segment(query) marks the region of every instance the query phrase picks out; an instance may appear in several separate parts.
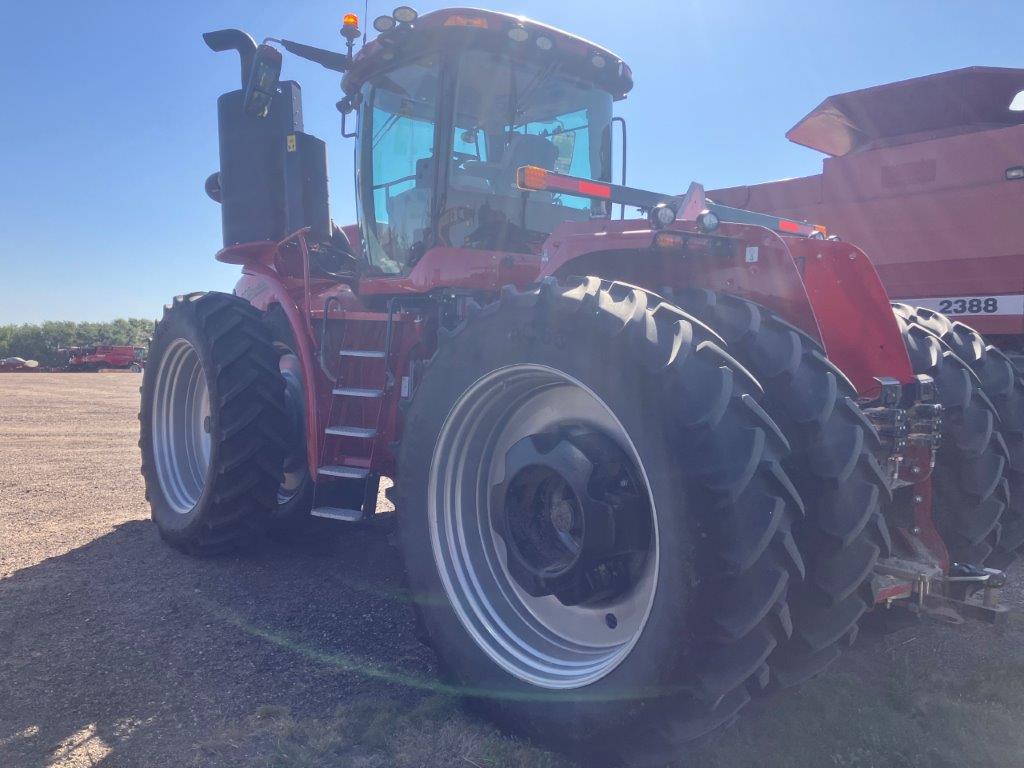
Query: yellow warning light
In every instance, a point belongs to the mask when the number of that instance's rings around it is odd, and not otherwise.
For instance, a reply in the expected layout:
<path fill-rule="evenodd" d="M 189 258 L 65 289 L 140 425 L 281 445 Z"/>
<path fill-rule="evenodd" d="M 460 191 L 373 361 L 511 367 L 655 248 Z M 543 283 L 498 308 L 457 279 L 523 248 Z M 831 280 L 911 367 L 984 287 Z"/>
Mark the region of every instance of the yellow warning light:
<path fill-rule="evenodd" d="M 359 23 L 359 20 L 357 15 L 353 13 L 346 13 L 343 18 L 343 27 L 358 27 Z"/>

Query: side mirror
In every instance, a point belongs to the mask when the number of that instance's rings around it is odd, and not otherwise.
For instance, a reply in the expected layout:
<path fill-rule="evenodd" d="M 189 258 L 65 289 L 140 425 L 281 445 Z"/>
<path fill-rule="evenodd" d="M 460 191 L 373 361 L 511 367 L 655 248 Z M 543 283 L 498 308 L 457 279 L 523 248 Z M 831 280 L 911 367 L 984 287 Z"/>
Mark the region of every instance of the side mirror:
<path fill-rule="evenodd" d="M 346 117 L 358 109 L 360 97 L 358 93 L 352 97 L 347 96 L 336 103 L 336 108 L 341 115 L 341 135 L 345 138 L 352 138 L 356 136 L 356 132 L 348 133 L 346 122 Z"/>
<path fill-rule="evenodd" d="M 278 87 L 283 59 L 282 55 L 277 49 L 265 43 L 258 46 L 252 57 L 252 65 L 244 86 L 244 97 L 243 101 L 244 111 L 248 114 L 265 118 Z"/>

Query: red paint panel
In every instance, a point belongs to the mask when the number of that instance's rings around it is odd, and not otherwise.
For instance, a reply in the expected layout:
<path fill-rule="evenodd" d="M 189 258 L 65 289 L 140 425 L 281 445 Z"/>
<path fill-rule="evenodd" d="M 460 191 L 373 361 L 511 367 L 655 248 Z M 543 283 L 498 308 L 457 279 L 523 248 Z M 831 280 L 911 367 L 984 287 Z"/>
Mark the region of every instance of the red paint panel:
<path fill-rule="evenodd" d="M 715 234 L 734 239 L 736 244 L 731 256 L 717 254 L 651 249 L 653 233 L 645 221 L 631 220 L 562 225 L 544 245 L 543 270 L 539 276 L 588 274 L 633 283 L 657 292 L 667 285 L 676 289 L 695 287 L 731 293 L 766 306 L 816 339 L 821 339 L 818 327 L 799 272 L 784 239 L 762 227 L 724 223 Z M 700 234 L 695 223 L 676 221 L 671 230 Z"/>
<path fill-rule="evenodd" d="M 951 560 L 946 546 L 934 523 L 933 514 L 933 496 L 931 480 L 929 479 L 914 485 L 914 495 L 921 500 L 914 503 L 913 512 L 913 522 L 915 530 L 899 529 L 900 535 L 913 552 L 917 552 L 923 549 L 941 566 L 943 570 L 948 572 Z"/>
<path fill-rule="evenodd" d="M 891 310 L 888 296 L 873 266 L 861 250 L 846 243 L 788 238 L 790 250 L 801 267 L 808 296 L 821 331 L 821 337 L 829 357 L 851 380 L 862 397 L 874 397 L 880 390 L 874 376 L 890 376 L 904 383 L 912 380 L 913 374 L 904 342 Z"/>

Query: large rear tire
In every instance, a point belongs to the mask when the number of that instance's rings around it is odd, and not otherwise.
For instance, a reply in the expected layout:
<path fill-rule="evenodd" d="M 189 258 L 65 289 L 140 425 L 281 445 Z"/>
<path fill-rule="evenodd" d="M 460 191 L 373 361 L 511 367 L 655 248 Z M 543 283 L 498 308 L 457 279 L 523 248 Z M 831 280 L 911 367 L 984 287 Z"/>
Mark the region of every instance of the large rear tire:
<path fill-rule="evenodd" d="M 982 390 L 993 406 L 999 418 L 998 428 L 1007 447 L 1008 459 L 1004 473 L 1009 489 L 1009 503 L 1000 520 L 1000 536 L 986 563 L 996 568 L 1005 568 L 1019 556 L 1024 548 L 1024 377 L 1007 355 L 995 346 L 987 344 L 982 336 L 968 326 L 927 308 L 916 308 L 897 303 L 893 308 L 906 322 L 914 322 L 933 334 L 969 366 L 978 378 Z"/>
<path fill-rule="evenodd" d="M 682 744 L 732 719 L 754 690 L 772 683 L 767 658 L 792 632 L 786 593 L 804 569 L 789 529 L 801 512 L 800 500 L 781 466 L 786 441 L 758 404 L 760 388 L 721 348 L 719 338 L 676 308 L 637 288 L 588 278 L 566 287 L 548 279 L 539 289 L 520 293 L 507 288 L 497 303 L 475 313 L 440 344 L 407 411 L 399 457 L 399 540 L 422 624 L 447 677 L 457 691 L 505 725 L 593 763 L 661 764 L 677 755 Z M 628 568 L 602 562 L 614 574 L 627 574 L 615 588 L 589 602 L 571 589 L 535 596 L 537 584 L 523 580 L 520 563 L 534 553 L 555 551 L 558 537 L 531 538 L 527 549 L 509 520 L 535 520 L 547 530 L 548 511 L 513 516 L 522 469 L 513 470 L 523 444 L 553 453 L 581 451 L 597 467 L 610 453 L 626 478 L 613 488 L 638 489 L 630 515 L 615 518 L 633 541 Z M 576 525 L 576 513 L 560 515 L 565 495 L 550 510 L 551 528 L 583 537 L 574 551 L 590 552 L 589 527 Z M 607 485 L 595 469 L 581 486 L 600 496 Z"/>
<path fill-rule="evenodd" d="M 264 529 L 275 507 L 285 452 L 284 384 L 270 337 L 258 311 L 241 298 L 221 293 L 198 293 L 177 297 L 156 326 L 143 379 L 140 419 L 140 444 L 147 499 L 161 536 L 172 545 L 191 554 L 212 554 L 230 550 Z"/>
<path fill-rule="evenodd" d="M 893 309 L 906 343 L 914 374 L 927 374 L 933 378 L 938 398 L 943 407 L 942 440 L 932 475 L 934 520 L 954 562 L 981 564 L 987 560 L 999 544 L 1001 531 L 1000 520 L 1008 506 L 1009 486 L 1004 474 L 1007 464 L 1007 446 L 997 429 L 999 419 L 992 404 L 982 390 L 981 383 L 968 365 L 932 332 L 916 322 L 912 308 L 897 304 Z"/>
<path fill-rule="evenodd" d="M 870 581 L 878 556 L 888 556 L 891 544 L 881 505 L 890 497 L 885 475 L 875 457 L 880 445 L 877 434 L 854 401 L 856 392 L 846 376 L 826 358 L 823 348 L 810 337 L 761 306 L 737 297 L 698 289 L 679 296 L 680 306 L 706 322 L 726 339 L 729 351 L 764 385 L 766 395 L 762 405 L 787 437 L 793 450 L 783 463 L 805 503 L 806 515 L 793 529 L 807 568 L 807 580 L 790 590 L 794 627 L 793 638 L 775 653 L 771 661 L 780 684 L 795 685 L 820 672 L 839 655 L 840 646 L 851 644 L 857 635 L 858 620 L 873 604 Z"/>

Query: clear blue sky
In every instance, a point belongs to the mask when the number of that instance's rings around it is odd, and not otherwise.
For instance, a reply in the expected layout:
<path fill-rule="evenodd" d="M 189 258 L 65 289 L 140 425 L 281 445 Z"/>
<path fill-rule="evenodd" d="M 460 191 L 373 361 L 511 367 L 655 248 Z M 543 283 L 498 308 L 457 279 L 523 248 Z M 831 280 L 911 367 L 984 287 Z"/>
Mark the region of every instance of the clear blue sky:
<path fill-rule="evenodd" d="M 43 2 L 2 1 L 7 84 L 0 113 L 0 323 L 55 319 L 100 320 L 123 316 L 156 316 L 171 295 L 191 290 L 232 288 L 237 269 L 212 260 L 220 241 L 219 208 L 202 193 L 203 180 L 217 167 L 216 96 L 237 86 L 237 59 L 207 51 L 201 32 L 235 25 L 258 37 L 279 36 L 340 49 L 337 31 L 344 11 L 363 12 L 361 0 L 349 6 L 335 0 L 222 0 Z M 833 93 L 969 65 L 1024 66 L 1024 2 L 900 1 L 847 2 L 644 0 L 614 3 L 589 0 L 494 0 L 489 7 L 521 14 L 580 34 L 612 49 L 632 65 L 637 85 L 619 110 L 630 125 L 630 183 L 675 192 L 694 179 L 713 187 L 815 173 L 820 168 L 820 154 L 787 143 L 782 134 L 823 98 Z M 286 59 L 284 75 L 303 84 L 306 130 L 329 141 L 333 216 L 342 223 L 353 220 L 351 143 L 338 135 L 337 76 L 301 60 Z M 392 2 L 371 1 L 370 17 L 392 9 Z M 443 6 L 436 2 L 418 2 L 420 13 Z"/>

